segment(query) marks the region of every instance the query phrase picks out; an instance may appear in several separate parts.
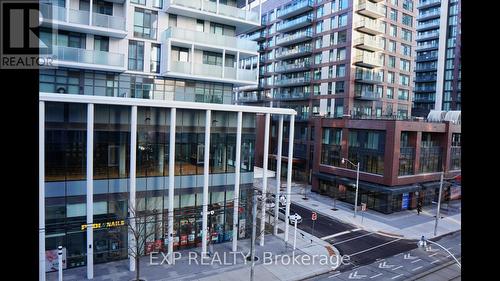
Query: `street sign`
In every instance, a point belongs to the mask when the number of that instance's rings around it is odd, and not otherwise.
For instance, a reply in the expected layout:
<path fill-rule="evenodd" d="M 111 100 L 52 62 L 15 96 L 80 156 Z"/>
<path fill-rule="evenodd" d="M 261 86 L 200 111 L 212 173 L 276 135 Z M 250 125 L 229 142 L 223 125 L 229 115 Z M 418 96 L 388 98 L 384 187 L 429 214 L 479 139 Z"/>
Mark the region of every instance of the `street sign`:
<path fill-rule="evenodd" d="M 312 219 L 313 221 L 317 220 L 317 213 L 316 212 L 312 212 Z"/>
<path fill-rule="evenodd" d="M 366 211 L 367 207 L 366 203 L 361 203 L 361 209 L 362 211 Z"/>

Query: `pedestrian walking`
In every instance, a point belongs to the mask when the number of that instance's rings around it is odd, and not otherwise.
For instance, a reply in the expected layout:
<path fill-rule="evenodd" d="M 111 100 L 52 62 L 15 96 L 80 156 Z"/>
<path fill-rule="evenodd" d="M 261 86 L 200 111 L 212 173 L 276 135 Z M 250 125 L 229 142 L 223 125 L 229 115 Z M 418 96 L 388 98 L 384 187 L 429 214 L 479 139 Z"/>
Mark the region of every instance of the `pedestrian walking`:
<path fill-rule="evenodd" d="M 418 214 L 419 216 L 422 211 L 422 204 L 420 201 L 417 205 L 417 216 Z"/>

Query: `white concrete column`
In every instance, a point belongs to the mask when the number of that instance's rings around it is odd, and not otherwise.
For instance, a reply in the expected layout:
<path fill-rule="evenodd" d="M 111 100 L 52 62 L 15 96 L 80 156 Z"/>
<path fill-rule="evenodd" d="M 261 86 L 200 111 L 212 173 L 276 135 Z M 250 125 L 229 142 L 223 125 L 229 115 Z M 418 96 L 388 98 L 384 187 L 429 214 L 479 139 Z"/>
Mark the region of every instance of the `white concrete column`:
<path fill-rule="evenodd" d="M 194 60 L 195 62 L 194 55 L 195 51 L 194 44 L 191 44 L 191 48 L 190 57 L 191 67 L 190 72 L 193 76 L 194 72 Z"/>
<path fill-rule="evenodd" d="M 257 66 L 256 64 L 257 72 L 257 82 L 260 77 L 260 68 L 259 70 L 260 64 L 260 52 L 257 56 Z M 252 64 L 253 66 L 253 63 Z"/>
<path fill-rule="evenodd" d="M 87 236 L 87 279 L 93 279 L 93 211 L 93 149 L 94 141 L 93 143 L 94 129 L 94 104 L 89 103 L 87 106 L 87 131 L 86 166 L 86 206 Z"/>
<path fill-rule="evenodd" d="M 172 108 L 170 116 L 170 132 L 169 155 L 169 178 L 168 201 L 168 246 L 169 262 L 172 262 L 173 252 L 173 238 L 174 210 L 174 206 L 175 170 L 175 145 L 176 139 L 175 135 L 176 131 L 176 108 Z"/>
<path fill-rule="evenodd" d="M 45 266 L 45 105 L 44 101 L 40 101 L 39 104 L 39 158 L 39 281 L 46 281 Z"/>
<path fill-rule="evenodd" d="M 261 214 L 260 237 L 260 246 L 264 246 L 265 226 L 266 204 L 267 180 L 268 163 L 269 143 L 270 118 L 270 113 L 266 113 L 265 122 L 264 148 L 263 161 L 263 182 L 262 191 Z"/>
<path fill-rule="evenodd" d="M 245 20 L 248 20 L 248 17 L 250 8 L 248 4 L 248 0 L 246 0 L 245 3 Z"/>
<path fill-rule="evenodd" d="M 434 110 L 442 110 L 444 90 L 444 78 L 446 59 L 446 48 L 447 36 L 439 36 L 438 45 L 438 49 L 437 72 L 435 97 L 434 106 Z M 439 30 L 447 30 L 448 18 L 448 1 L 441 1 L 440 14 L 440 19 Z"/>
<path fill-rule="evenodd" d="M 241 148 L 242 128 L 242 124 L 243 112 L 238 112 L 237 122 L 236 145 L 235 168 L 235 177 L 234 200 L 233 225 L 233 230 L 232 237 L 233 235 L 232 246 L 232 251 L 235 252 L 237 251 L 237 245 L 239 217 L 239 198 L 240 180 L 241 158 Z"/>
<path fill-rule="evenodd" d="M 65 10 L 66 8 L 65 22 L 69 22 L 69 12 L 70 0 L 65 0 Z"/>
<path fill-rule="evenodd" d="M 236 80 L 240 79 L 239 78 L 240 66 L 240 53 L 238 50 L 236 60 Z"/>
<path fill-rule="evenodd" d="M 223 51 L 222 56 L 222 78 L 226 77 L 225 76 L 225 59 L 226 51 L 225 49 L 221 50 Z"/>
<path fill-rule="evenodd" d="M 278 139 L 278 144 L 276 162 L 276 195 L 275 199 L 274 222 L 274 235 L 278 236 L 279 208 L 280 187 L 281 185 L 281 172 L 282 150 L 283 127 L 283 115 L 279 115 Z"/>
<path fill-rule="evenodd" d="M 207 214 L 208 210 L 209 174 L 209 164 L 210 142 L 210 138 L 211 116 L 211 110 L 207 110 L 205 119 L 205 127 L 204 160 L 204 167 L 203 198 L 202 209 L 203 207 L 202 214 L 202 258 L 207 252 L 207 245 L 208 223 L 208 218 Z"/>
<path fill-rule="evenodd" d="M 259 25 L 261 25 L 262 11 L 262 2 L 263 1 L 259 0 L 259 5 L 258 3 L 259 7 L 259 16 L 258 21 Z"/>
<path fill-rule="evenodd" d="M 289 143 L 287 171 L 286 198 L 286 206 L 285 217 L 288 218 L 290 214 L 291 191 L 292 173 L 293 148 L 294 133 L 294 129 L 295 115 L 291 115 L 290 117 L 289 138 Z M 285 222 L 285 242 L 288 242 L 289 230 L 289 223 Z"/>
<path fill-rule="evenodd" d="M 220 0 L 216 0 L 216 13 L 219 14 L 219 10 Z"/>
<path fill-rule="evenodd" d="M 93 0 L 88 1 L 90 2 L 89 15 L 89 25 L 92 26 L 93 22 Z"/>
<path fill-rule="evenodd" d="M 136 199 L 136 167 L 137 137 L 137 106 L 131 106 L 131 125 L 130 148 L 130 170 L 129 193 L 129 210 L 137 210 Z M 128 239 L 129 247 L 134 248 L 137 242 L 129 228 Z M 132 255 L 129 254 L 129 271 L 135 271 L 135 261 Z M 136 229 L 136 222 L 134 217 L 130 221 L 130 229 Z M 130 216 L 134 215 L 129 211 Z"/>

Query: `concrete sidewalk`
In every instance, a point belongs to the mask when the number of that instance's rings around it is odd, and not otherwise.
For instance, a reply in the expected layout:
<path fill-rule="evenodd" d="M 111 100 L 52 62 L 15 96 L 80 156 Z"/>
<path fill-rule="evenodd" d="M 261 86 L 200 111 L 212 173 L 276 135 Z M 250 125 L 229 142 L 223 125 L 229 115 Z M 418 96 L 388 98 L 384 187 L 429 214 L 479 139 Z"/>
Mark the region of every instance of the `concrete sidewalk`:
<path fill-rule="evenodd" d="M 336 211 L 332 210 L 334 203 L 334 199 L 311 191 L 309 185 L 297 184 L 292 184 L 292 200 L 291 202 L 337 220 L 350 224 L 354 226 L 368 231 L 377 232 L 384 235 L 401 237 L 407 239 L 420 239 L 423 234 L 429 238 L 434 237 L 435 217 L 437 206 L 430 206 L 423 208 L 423 211 L 419 216 L 415 210 L 402 211 L 391 214 L 383 214 L 372 210 L 368 210 L 363 213 L 359 210 L 355 219 L 353 215 L 353 205 L 337 200 L 335 202 Z M 438 223 L 437 236 L 456 231 L 461 229 L 461 224 L 460 201 L 456 201 L 447 206 L 448 211 L 445 211 L 442 203 L 441 218 Z M 269 185 L 275 187 L 275 179 L 269 179 Z M 308 200 L 303 199 L 304 187 L 305 187 Z"/>
<path fill-rule="evenodd" d="M 280 230 L 278 236 L 266 235 L 264 247 L 259 246 L 259 239 L 256 240 L 256 255 L 259 259 L 255 266 L 255 280 L 269 281 L 300 280 L 329 272 L 337 268 L 337 257 L 341 257 L 338 250 L 325 241 L 313 236 L 298 229 L 295 254 L 292 248 L 294 235 L 294 228 L 290 227 L 289 243 L 285 246 L 284 239 L 284 222 L 280 221 L 279 226 Z M 215 244 L 213 248 L 214 254 L 202 264 L 200 259 L 201 255 L 199 248 L 179 251 L 181 257 L 173 264 L 161 264 L 163 259 L 161 254 L 155 255 L 156 259 L 150 260 L 150 256 L 146 256 L 141 259 L 141 278 L 149 281 L 158 280 L 201 280 L 208 281 L 223 280 L 246 281 L 250 279 L 250 270 L 251 262 L 244 259 L 243 255 L 250 253 L 250 239 L 238 240 L 238 253 L 234 255 L 231 249 L 232 242 Z M 128 259 L 102 264 L 94 265 L 94 281 L 130 280 L 134 278 L 135 273 L 128 270 Z M 86 266 L 64 270 L 64 280 L 86 280 Z M 301 264 L 294 263 L 293 258 L 297 256 L 309 256 L 312 260 L 304 262 L 301 258 L 295 260 Z M 47 280 L 57 280 L 57 272 L 47 273 Z M 319 256 L 326 257 L 334 263 L 321 263 Z M 263 251 L 268 252 L 266 261 Z M 198 257 L 190 260 L 190 251 L 192 256 Z M 281 257 L 286 254 L 290 259 Z M 318 256 L 313 263 L 314 256 Z"/>

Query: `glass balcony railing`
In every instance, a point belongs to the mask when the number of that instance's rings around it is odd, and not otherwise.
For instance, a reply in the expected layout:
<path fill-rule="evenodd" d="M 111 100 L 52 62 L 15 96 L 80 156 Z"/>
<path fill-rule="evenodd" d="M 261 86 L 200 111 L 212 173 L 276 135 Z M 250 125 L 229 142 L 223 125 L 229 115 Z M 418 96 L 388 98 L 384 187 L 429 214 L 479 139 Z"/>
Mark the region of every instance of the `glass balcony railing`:
<path fill-rule="evenodd" d="M 310 93 L 306 92 L 282 92 L 280 93 L 276 93 L 278 94 L 274 95 L 274 99 L 284 100 L 301 99 L 307 99 L 310 97 Z"/>
<path fill-rule="evenodd" d="M 80 10 L 69 9 L 69 22 L 72 23 L 86 25 L 88 25 L 90 20 L 89 17 L 89 12 Z"/>
<path fill-rule="evenodd" d="M 301 39 L 304 38 L 311 38 L 312 36 L 313 35 L 311 30 L 306 30 L 298 32 L 289 35 L 285 35 L 281 36 L 276 39 L 276 45 L 285 44 L 291 42 L 296 42 Z"/>
<path fill-rule="evenodd" d="M 418 17 L 417 15 L 417 20 L 420 20 L 426 18 L 440 16 L 440 10 L 438 9 L 434 9 L 436 10 L 431 10 L 424 12 L 419 13 Z"/>
<path fill-rule="evenodd" d="M 416 83 L 421 82 L 427 82 L 436 81 L 437 77 L 437 75 L 426 75 L 422 76 L 417 76 L 415 77 L 415 81 Z"/>
<path fill-rule="evenodd" d="M 311 15 L 307 15 L 302 17 L 287 21 L 279 23 L 277 27 L 277 31 L 282 32 L 290 29 L 295 27 L 299 28 L 299 27 L 307 25 L 311 23 L 312 23 L 313 18 Z"/>
<path fill-rule="evenodd" d="M 385 31 L 383 26 L 376 20 L 365 18 L 364 18 L 359 21 L 354 23 L 354 27 L 355 29 L 359 29 L 364 32 L 372 34 L 377 34 L 384 33 Z"/>
<path fill-rule="evenodd" d="M 355 75 L 355 79 L 358 80 L 366 81 L 376 83 L 382 83 L 382 76 L 377 72 L 365 70 L 356 69 Z"/>
<path fill-rule="evenodd" d="M 46 19 L 62 21 L 66 21 L 66 18 L 67 10 L 65 7 L 61 7 L 49 4 L 41 3 L 40 2 L 39 7 L 39 8 L 43 18 Z"/>
<path fill-rule="evenodd" d="M 165 32 L 164 38 L 166 39 L 170 38 L 188 41 L 198 43 L 216 46 L 220 48 L 230 48 L 243 50 L 249 52 L 258 52 L 258 45 L 255 41 L 228 36 L 216 34 L 201 32 L 190 30 L 182 29 L 174 27 L 169 27 Z"/>
<path fill-rule="evenodd" d="M 256 24 L 260 24 L 259 14 L 257 12 L 240 9 L 239 8 L 219 3 L 219 8 L 217 12 L 217 2 L 213 2 L 204 0 L 167 0 L 167 7 L 174 5 L 180 6 L 196 10 L 234 18 L 241 20 L 251 21 Z"/>
<path fill-rule="evenodd" d="M 278 80 L 275 81 L 275 85 L 279 86 L 288 85 L 299 84 L 308 83 L 311 81 L 311 77 L 307 76 L 305 77 L 287 78 L 285 78 Z"/>
<path fill-rule="evenodd" d="M 435 85 L 431 86 L 419 86 L 417 85 L 414 89 L 414 91 L 419 92 L 434 92 L 436 91 L 436 87 Z"/>
<path fill-rule="evenodd" d="M 439 44 L 437 43 L 427 43 L 423 44 L 417 44 L 416 49 L 417 50 L 427 49 L 438 48 Z"/>
<path fill-rule="evenodd" d="M 223 74 L 223 67 L 218 65 L 214 65 L 194 63 L 193 66 L 193 75 L 208 77 L 218 78 L 222 78 L 234 80 L 240 80 L 244 81 L 257 82 L 257 70 L 237 69 L 233 67 L 224 67 L 224 77 Z M 171 61 L 171 72 L 181 73 L 191 75 L 191 62 Z"/>
<path fill-rule="evenodd" d="M 312 52 L 312 47 L 309 45 L 301 46 L 290 49 L 286 49 L 276 53 L 276 58 L 282 58 L 294 56 L 296 55 L 307 54 L 311 52 Z"/>
<path fill-rule="evenodd" d="M 96 13 L 93 13 L 92 17 L 93 15 L 92 25 L 100 27 L 108 28 L 112 29 L 125 30 L 125 18 Z"/>
<path fill-rule="evenodd" d="M 441 0 L 420 0 L 418 4 L 416 6 L 417 10 L 418 9 L 425 6 L 433 4 L 436 4 L 441 2 Z"/>
<path fill-rule="evenodd" d="M 362 51 L 355 53 L 354 60 L 355 63 L 362 64 L 370 67 L 378 67 L 382 66 L 382 62 L 380 58 L 375 53 L 371 53 Z"/>
<path fill-rule="evenodd" d="M 359 46 L 364 47 L 371 50 L 383 50 L 384 48 L 383 42 L 378 38 L 376 37 L 366 36 L 362 36 L 354 40 L 354 45 L 358 45 Z"/>
<path fill-rule="evenodd" d="M 420 23 L 416 26 L 416 30 L 421 30 L 429 28 L 439 28 L 439 21 L 437 20 L 432 20 L 432 21 L 424 23 Z"/>
<path fill-rule="evenodd" d="M 277 72 L 284 72 L 298 70 L 306 68 L 309 68 L 311 64 L 310 63 L 309 61 L 304 61 L 300 62 L 291 64 L 282 64 L 277 66 L 276 69 Z"/>
<path fill-rule="evenodd" d="M 93 50 L 82 49 L 78 48 L 58 46 L 53 46 L 53 53 L 56 57 L 55 56 L 55 60 L 59 61 L 63 61 L 81 63 L 89 64 L 106 65 L 117 67 L 124 67 L 124 54 Z"/>
<path fill-rule="evenodd" d="M 302 1 L 296 2 L 292 4 L 285 6 L 277 11 L 277 17 L 279 18 L 289 16 L 290 14 L 300 12 L 300 11 L 310 7 L 311 9 L 314 5 L 314 0 L 304 0 Z"/>
<path fill-rule="evenodd" d="M 364 0 L 360 0 L 357 7 L 357 11 L 358 13 L 372 17 L 383 17 L 385 13 L 384 8 L 380 5 Z"/>
<path fill-rule="evenodd" d="M 420 65 L 418 63 L 415 69 L 417 71 L 428 71 L 437 70 L 437 64 L 433 63 L 435 64 L 429 65 Z"/>
<path fill-rule="evenodd" d="M 381 98 L 379 94 L 376 92 L 372 90 L 368 90 L 362 89 L 364 90 L 357 89 L 356 88 L 354 92 L 355 94 L 355 98 L 361 99 L 374 100 L 379 99 Z"/>
<path fill-rule="evenodd" d="M 416 40 L 424 40 L 429 38 L 438 37 L 439 35 L 439 31 L 431 31 L 433 32 L 428 32 L 423 34 L 417 35 Z"/>
<path fill-rule="evenodd" d="M 435 55 L 417 55 L 416 58 L 417 61 L 430 60 L 437 60 L 438 58 L 437 54 L 433 54 Z"/>

